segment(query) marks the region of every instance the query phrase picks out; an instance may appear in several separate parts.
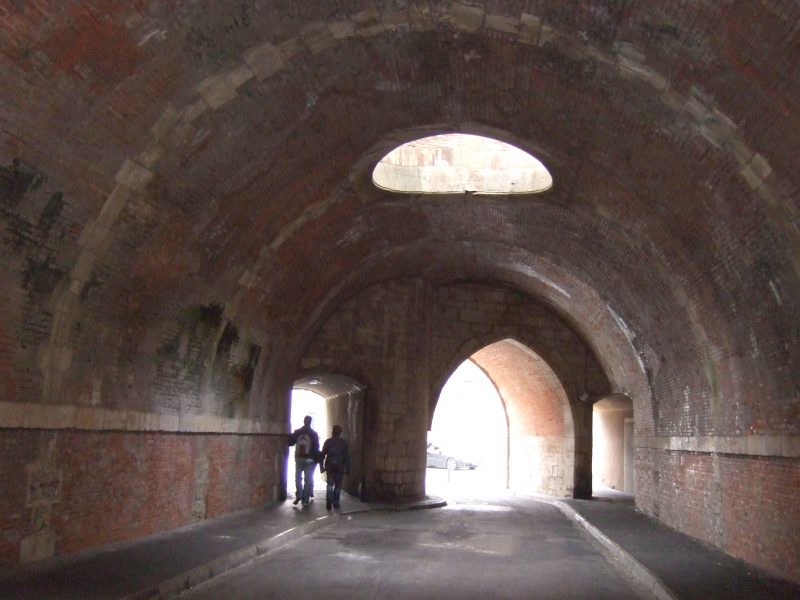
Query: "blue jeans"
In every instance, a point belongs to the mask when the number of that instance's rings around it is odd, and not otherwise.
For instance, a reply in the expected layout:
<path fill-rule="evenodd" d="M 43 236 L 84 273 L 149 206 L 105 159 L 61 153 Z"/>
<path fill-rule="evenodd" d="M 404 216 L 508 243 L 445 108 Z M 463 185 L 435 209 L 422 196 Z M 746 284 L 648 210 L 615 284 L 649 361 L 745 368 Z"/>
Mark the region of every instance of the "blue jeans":
<path fill-rule="evenodd" d="M 296 467 L 295 479 L 296 487 L 296 498 L 301 499 L 303 504 L 308 504 L 310 499 L 313 488 L 313 475 L 316 468 L 316 462 L 312 459 L 304 459 L 295 459 Z"/>
<path fill-rule="evenodd" d="M 344 475 L 345 474 L 343 469 L 339 468 L 340 469 L 326 469 L 327 478 L 326 499 L 326 503 L 331 503 L 334 507 L 338 507 L 340 502 L 340 495 L 341 487 Z"/>

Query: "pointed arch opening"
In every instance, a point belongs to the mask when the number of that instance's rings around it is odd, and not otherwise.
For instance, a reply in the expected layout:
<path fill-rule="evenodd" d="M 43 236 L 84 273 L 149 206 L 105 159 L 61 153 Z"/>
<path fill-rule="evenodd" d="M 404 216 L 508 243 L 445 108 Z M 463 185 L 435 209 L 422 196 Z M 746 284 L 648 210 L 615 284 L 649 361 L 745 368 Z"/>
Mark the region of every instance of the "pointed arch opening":
<path fill-rule="evenodd" d="M 466 362 L 474 365 L 487 377 L 496 393 L 506 418 L 507 454 L 505 486 L 511 490 L 571 497 L 575 486 L 575 431 L 569 399 L 560 379 L 544 359 L 528 346 L 510 338 L 505 338 L 473 352 Z M 438 398 L 432 419 L 431 435 L 439 412 L 438 402 L 444 402 L 446 384 Z M 488 443 L 486 435 L 478 435 L 471 439 L 472 443 L 482 446 Z M 463 429 L 453 416 L 449 425 L 456 435 Z M 483 477 L 473 477 L 475 486 L 479 485 Z M 465 403 L 463 413 L 470 409 Z M 492 433 L 497 434 L 496 425 Z"/>
<path fill-rule="evenodd" d="M 508 487 L 508 416 L 500 395 L 493 381 L 473 360 L 467 359 L 456 368 L 442 389 L 434 412 L 428 437 L 427 451 L 426 488 L 429 493 L 444 495 L 458 491 L 504 489 Z"/>

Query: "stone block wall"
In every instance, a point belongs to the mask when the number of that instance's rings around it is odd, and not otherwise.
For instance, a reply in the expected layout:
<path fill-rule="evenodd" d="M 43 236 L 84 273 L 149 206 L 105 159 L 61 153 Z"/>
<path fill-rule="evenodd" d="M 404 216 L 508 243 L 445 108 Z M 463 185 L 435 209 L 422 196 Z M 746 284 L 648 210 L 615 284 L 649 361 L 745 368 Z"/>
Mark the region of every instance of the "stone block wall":
<path fill-rule="evenodd" d="M 591 472 L 585 457 L 591 457 L 591 405 L 576 400 L 577 393 L 605 393 L 608 384 L 600 369 L 579 338 L 550 311 L 519 293 L 484 285 L 455 285 L 435 287 L 420 280 L 408 279 L 374 286 L 345 303 L 323 326 L 303 358 L 304 369 L 337 372 L 366 383 L 365 420 L 365 496 L 383 499 L 422 494 L 425 471 L 425 441 L 437 394 L 451 373 L 461 362 L 486 345 L 507 338 L 523 341 L 550 358 L 556 366 L 559 381 L 572 393 L 573 407 L 566 395 L 554 419 L 544 419 L 538 429 L 530 423 L 519 431 L 518 464 L 527 464 L 535 454 L 545 462 L 544 471 L 519 477 L 521 486 L 563 496 L 590 491 Z M 576 427 L 573 413 L 579 416 Z"/>
<path fill-rule="evenodd" d="M 511 439 L 510 458 L 510 476 L 509 487 L 514 490 L 545 494 L 560 497 L 569 497 L 573 495 L 575 476 L 574 462 L 575 450 L 575 441 L 573 437 L 561 436 L 516 436 Z"/>
<path fill-rule="evenodd" d="M 366 500 L 422 497 L 424 493 L 425 455 L 427 423 L 427 374 L 423 368 L 426 363 L 429 330 L 427 326 L 428 290 L 420 281 L 407 280 L 374 287 L 348 302 L 329 319 L 310 346 L 303 360 L 305 370 L 319 370 L 343 374 L 365 384 L 363 463 L 364 467 L 362 495 Z"/>
<path fill-rule="evenodd" d="M 549 309 L 518 292 L 500 287 L 470 284 L 440 286 L 435 292 L 434 303 L 435 307 L 431 369 L 437 388 L 432 391 L 437 394 L 455 366 L 486 345 L 505 338 L 512 338 L 530 347 L 556 371 L 569 398 L 575 399 L 583 393 L 597 394 L 606 390 L 609 385 L 606 378 L 585 342 Z"/>
<path fill-rule="evenodd" d="M 560 496 L 591 496 L 591 402 L 585 402 L 609 391 L 609 383 L 592 352 L 581 338 L 551 310 L 521 293 L 500 287 L 470 284 L 436 287 L 431 369 L 436 386 L 442 385 L 455 367 L 475 352 L 478 362 L 483 361 L 481 349 L 499 340 L 510 339 L 527 347 L 546 368 L 526 367 L 525 384 L 530 388 L 516 401 L 514 388 L 523 384 L 518 382 L 501 391 L 507 397 L 511 443 L 511 478 L 514 485 Z M 492 363 L 501 387 L 502 373 L 512 359 L 508 356 Z M 435 386 L 432 391 L 433 403 L 441 388 Z M 536 464 L 537 473 L 530 473 L 531 465 Z"/>
<path fill-rule="evenodd" d="M 364 420 L 364 392 L 360 389 L 338 394 L 328 398 L 326 403 L 328 422 L 331 427 L 338 423 L 343 429 L 343 437 L 348 441 L 351 458 L 351 466 L 349 475 L 343 480 L 343 489 L 350 494 L 357 498 L 363 498 L 364 477 L 363 456 L 365 441 L 363 428 Z M 327 439 L 327 434 L 321 436 L 322 440 Z"/>

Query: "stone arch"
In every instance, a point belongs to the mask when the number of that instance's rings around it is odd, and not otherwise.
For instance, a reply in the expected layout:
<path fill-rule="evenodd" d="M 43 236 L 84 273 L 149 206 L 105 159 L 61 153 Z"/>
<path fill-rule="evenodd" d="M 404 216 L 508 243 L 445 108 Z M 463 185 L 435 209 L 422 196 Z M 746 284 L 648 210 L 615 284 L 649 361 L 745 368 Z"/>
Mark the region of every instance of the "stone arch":
<path fill-rule="evenodd" d="M 320 371 L 312 375 L 304 375 L 294 381 L 293 388 L 310 391 L 319 395 L 325 400 L 328 425 L 339 424 L 343 429 L 342 435 L 349 443 L 352 463 L 349 477 L 342 484 L 346 491 L 356 497 L 362 497 L 363 477 L 364 428 L 364 401 L 366 386 L 351 377 L 337 373 Z M 330 431 L 318 431 L 321 443 L 330 435 Z"/>
<path fill-rule="evenodd" d="M 438 405 L 439 399 L 448 381 L 455 375 L 457 370 L 465 363 L 470 363 L 479 371 L 483 374 L 487 383 L 493 388 L 495 396 L 494 397 L 499 403 L 503 417 L 505 435 L 503 436 L 505 445 L 505 455 L 502 460 L 504 465 L 502 475 L 503 487 L 509 488 L 509 462 L 510 442 L 509 437 L 510 427 L 507 403 L 491 374 L 483 365 L 473 360 L 473 355 L 470 355 L 467 359 L 457 364 L 449 371 L 444 383 L 441 387 L 437 396 L 431 396 L 431 408 L 429 412 L 428 430 L 429 434 L 429 440 L 431 442 L 430 435 L 433 430 L 433 422 L 435 410 Z M 500 436 L 491 438 L 496 441 Z"/>
<path fill-rule="evenodd" d="M 568 367 L 562 356 L 558 352 L 547 348 L 527 336 L 521 335 L 519 329 L 503 328 L 505 330 L 468 340 L 462 346 L 432 380 L 433 384 L 431 388 L 431 402 L 429 424 L 438 399 L 445 384 L 457 367 L 464 361 L 469 359 L 476 353 L 484 348 L 505 340 L 509 340 L 531 350 L 541 357 L 546 357 L 546 360 L 564 387 L 565 383 L 559 375 L 567 373 Z"/>
<path fill-rule="evenodd" d="M 330 147 L 357 152 L 389 129 L 419 122 L 478 119 L 513 129 L 524 99 L 533 98 L 522 135 L 564 132 L 550 152 L 574 153 L 569 168 L 584 181 L 555 197 L 575 221 L 588 214 L 598 219 L 577 231 L 602 260 L 593 279 L 582 277 L 581 257 L 556 242 L 527 247 L 593 288 L 597 304 L 559 301 L 608 361 L 612 380 L 616 339 L 628 338 L 628 362 L 640 360 L 641 395 L 622 385 L 637 403 L 637 428 L 647 476 L 640 507 L 682 530 L 782 570 L 795 555 L 771 539 L 769 531 L 785 530 L 784 494 L 761 499 L 753 512 L 735 482 L 762 476 L 780 490 L 785 458 L 795 459 L 796 336 L 799 260 L 796 154 L 772 139 L 796 140 L 797 122 L 784 118 L 791 101 L 792 70 L 781 68 L 795 22 L 766 6 L 755 10 L 734 2 L 699 11 L 620 10 L 618 17 L 507 3 L 446 1 L 382 11 L 354 3 L 341 10 L 270 11 L 260 26 L 218 39 L 220 55 L 188 62 L 183 33 L 205 10 L 199 6 L 171 14 L 157 7 L 158 36 L 150 18 L 129 19 L 124 10 L 108 13 L 108 24 L 148 45 L 139 59 L 119 69 L 90 74 L 93 56 L 78 54 L 73 78 L 43 70 L 37 48 L 81 27 L 55 5 L 45 27 L 39 10 L 19 10 L 10 40 L 21 51 L 8 80 L 13 97 L 6 118 L 13 132 L 6 150 L 29 158 L 59 188 L 72 184 L 75 201 L 66 203 L 63 241 L 35 246 L 62 254 L 57 264 L 40 264 L 47 285 L 35 292 L 43 310 L 21 320 L 24 289 L 15 290 L 24 256 L 7 266 L 5 288 L 14 295 L 2 331 L 12 343 L 21 324 L 31 329 L 4 365 L 15 379 L 1 418 L 5 429 L 65 429 L 175 433 L 258 433 L 270 453 L 279 437 L 280 395 L 291 382 L 291 366 L 282 365 L 300 322 L 337 278 L 365 264 L 382 274 L 389 271 L 387 241 L 401 245 L 395 273 L 423 277 L 429 254 L 408 252 L 412 237 L 390 237 L 384 223 L 427 224 L 395 211 L 372 220 L 349 201 L 346 174 L 353 163 L 339 153 L 319 185 L 336 193 L 311 195 L 294 211 L 286 210 L 279 194 L 299 196 L 292 186 L 266 175 L 248 196 L 240 185 L 230 197 L 211 186 L 195 206 L 224 200 L 261 225 L 216 247 L 220 260 L 201 259 L 209 244 L 202 219 L 174 219 L 166 207 L 180 199 L 163 183 L 184 172 L 198 191 L 218 177 L 212 166 L 232 146 L 255 149 L 234 175 L 248 175 L 261 168 L 276 146 L 249 145 L 247 134 L 263 135 L 246 104 L 252 98 L 260 115 L 273 111 L 292 127 L 301 119 L 330 137 Z M 252 397 L 270 398 L 235 420 L 180 400 L 201 395 L 174 393 L 175 407 L 152 393 L 158 340 L 172 331 L 174 312 L 214 302 L 224 308 L 218 329 L 207 334 L 210 357 L 230 322 L 242 333 L 252 328 L 264 342 Z M 494 255 L 495 268 L 480 275 L 496 280 L 502 271 L 537 272 L 540 263 L 517 260 L 514 245 L 542 238 L 531 225 L 546 221 L 531 213 L 524 220 L 504 206 L 501 228 L 468 235 L 452 229 L 449 245 L 433 239 L 434 252 L 446 252 L 462 239 L 475 250 L 459 266 L 483 260 L 484 235 L 502 238 L 510 253 Z M 713 477 L 697 487 L 674 465 L 675 452 L 696 452 Z M 171 271 L 147 260 L 135 294 L 124 304 L 136 259 L 129 247 L 146 257 L 182 258 Z M 113 345 L 126 323 L 132 326 L 125 350 L 141 350 L 142 365 L 114 361 Z M 445 44 L 452 49 L 431 73 L 402 58 L 421 57 Z M 282 79 L 296 80 L 298 91 L 281 102 L 280 92 L 250 95 L 256 85 L 279 84 Z M 383 98 L 384 118 L 368 124 L 352 109 Z M 603 195 L 606 161 L 633 158 Z M 630 245 L 597 247 L 627 223 L 635 228 Z M 299 287 L 289 274 L 300 266 L 310 269 L 316 285 Z M 349 73 L 334 86 L 321 86 L 320 68 Z M 350 112 L 358 117 L 331 130 L 316 124 Z M 654 44 L 652 32 L 661 25 L 682 35 Z M 661 181 L 669 183 L 651 215 L 647 199 Z M 574 281 L 545 269 L 558 287 L 574 294 Z M 188 266 L 198 262 L 206 276 L 187 286 Z M 665 285 L 640 291 L 642 270 Z M 688 499 L 700 512 L 687 522 L 678 512 Z M 618 250 L 637 250 L 625 258 L 632 268 L 615 269 Z M 43 143 L 43 132 L 58 130 L 62 144 Z M 718 37 L 697 34 L 744 22 L 753 27 L 729 27 Z M 104 386 L 82 377 L 88 370 L 108 377 Z M 312 111 L 295 117 L 280 110 L 292 104 Z M 568 126 L 538 118 L 547 107 Z M 346 48 L 357 47 L 365 62 L 349 62 Z M 385 56 L 390 77 L 372 80 Z M 663 176 L 683 172 L 690 161 L 698 166 L 673 182 Z M 765 532 L 756 542 L 739 537 L 753 529 Z M 182 222 L 156 239 L 158 228 L 170 221 Z M 477 63 L 473 43 L 489 49 Z M 27 100 L 49 98 L 50 110 Z M 379 96 L 367 82 L 396 94 Z M 732 48 L 745 50 L 747 70 Z M 308 138 L 309 146 L 319 146 L 323 136 Z M 324 252 L 337 261 L 314 260 Z M 664 120 L 646 126 L 654 113 Z M 305 251 L 310 239 L 320 252 Z M 123 531 L 116 522 L 103 531 Z M 49 94 L 54 81 L 63 93 Z"/>
<path fill-rule="evenodd" d="M 465 343 L 459 353 L 450 360 L 445 370 L 437 377 L 432 391 L 429 427 L 442 388 L 457 366 L 465 360 L 471 360 L 485 373 L 497 390 L 506 416 L 508 427 L 508 481 L 509 488 L 559 496 L 570 496 L 585 486 L 585 474 L 576 469 L 576 445 L 580 443 L 580 438 L 576 438 L 572 403 L 556 369 L 565 369 L 565 364 L 554 367 L 527 344 L 509 336 L 491 336 L 486 343 L 473 339 Z M 557 364 L 562 362 L 550 352 Z"/>

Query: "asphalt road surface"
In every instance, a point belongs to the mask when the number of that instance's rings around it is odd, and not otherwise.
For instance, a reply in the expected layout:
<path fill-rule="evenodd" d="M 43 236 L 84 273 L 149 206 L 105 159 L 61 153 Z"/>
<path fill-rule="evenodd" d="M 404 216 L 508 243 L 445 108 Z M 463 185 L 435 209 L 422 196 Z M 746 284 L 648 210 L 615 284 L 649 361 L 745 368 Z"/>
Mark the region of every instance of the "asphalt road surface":
<path fill-rule="evenodd" d="M 556 508 L 535 499 L 503 497 L 474 500 L 460 499 L 440 509 L 399 512 L 379 512 L 354 515 L 213 580 L 181 596 L 185 599 L 336 599 L 482 599 L 501 598 L 621 600 L 646 597 L 600 551 L 588 536 Z"/>

